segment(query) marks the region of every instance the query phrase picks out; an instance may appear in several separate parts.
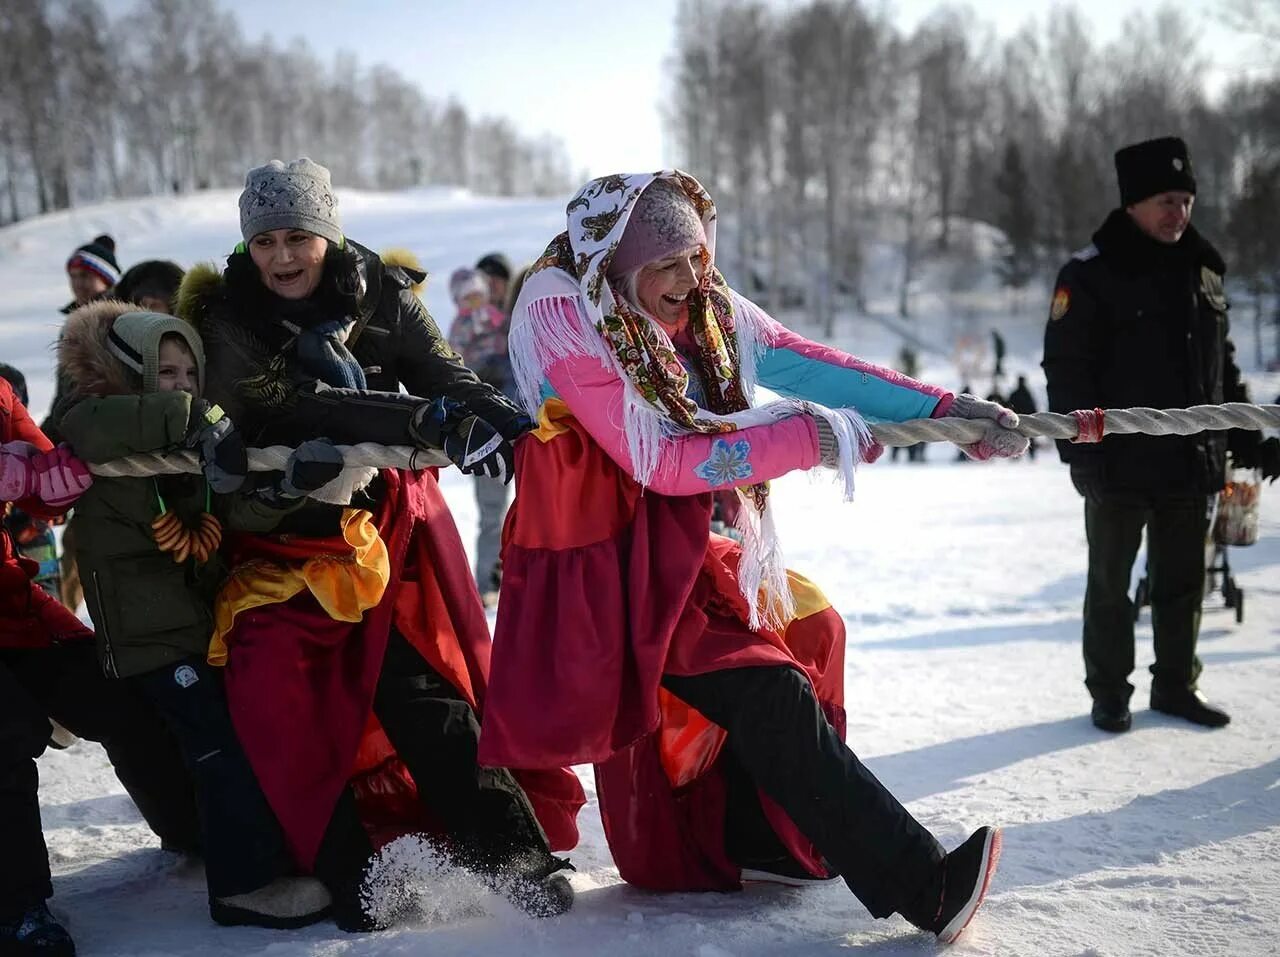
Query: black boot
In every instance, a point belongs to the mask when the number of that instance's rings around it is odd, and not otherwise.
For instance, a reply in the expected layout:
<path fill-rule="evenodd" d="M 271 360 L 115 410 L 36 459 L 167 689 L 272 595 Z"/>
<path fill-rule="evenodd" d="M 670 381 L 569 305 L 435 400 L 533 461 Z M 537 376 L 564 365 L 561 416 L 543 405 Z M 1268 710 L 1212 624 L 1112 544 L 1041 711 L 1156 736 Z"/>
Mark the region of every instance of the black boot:
<path fill-rule="evenodd" d="M 952 944 L 967 926 L 982 903 L 996 869 L 1001 851 L 1002 837 L 1000 829 L 991 827 L 981 827 L 962 844 L 948 854 L 945 860 L 941 896 L 936 913 L 928 924 L 913 920 L 917 925 L 936 934 L 941 944 Z"/>
<path fill-rule="evenodd" d="M 476 868 L 487 885 L 506 898 L 516 907 L 530 916 L 541 918 L 558 916 L 568 911 L 574 903 L 575 895 L 566 873 L 575 869 L 569 861 L 544 852 L 530 851 L 510 860 L 497 868 L 487 867 Z"/>
<path fill-rule="evenodd" d="M 1207 727 L 1217 728 L 1226 726 L 1230 721 L 1229 715 L 1220 709 L 1210 705 L 1199 691 L 1185 688 L 1166 690 L 1153 685 L 1150 700 L 1151 709 L 1162 713 L 1183 718 L 1193 723 Z"/>
<path fill-rule="evenodd" d="M 45 903 L 41 902 L 10 918 L 0 918 L 0 954 L 4 957 L 75 957 L 75 945 L 69 933 L 50 912 Z"/>
<path fill-rule="evenodd" d="M 1116 733 L 1128 731 L 1131 726 L 1131 714 L 1127 702 L 1119 699 L 1099 699 L 1094 701 L 1091 712 L 1091 719 L 1096 728 L 1106 731 Z"/>

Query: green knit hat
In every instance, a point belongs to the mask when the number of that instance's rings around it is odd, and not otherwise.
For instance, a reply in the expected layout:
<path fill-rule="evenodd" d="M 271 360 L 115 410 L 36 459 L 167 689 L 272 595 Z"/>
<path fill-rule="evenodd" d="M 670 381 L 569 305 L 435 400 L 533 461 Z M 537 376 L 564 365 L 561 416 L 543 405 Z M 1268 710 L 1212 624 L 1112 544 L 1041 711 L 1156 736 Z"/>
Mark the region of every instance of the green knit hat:
<path fill-rule="evenodd" d="M 114 320 L 108 333 L 107 347 L 115 357 L 142 376 L 144 394 L 157 391 L 160 342 L 165 335 L 175 334 L 183 339 L 195 359 L 199 384 L 204 385 L 204 355 L 202 341 L 194 328 L 184 320 L 166 314 L 138 311 L 122 313 Z"/>

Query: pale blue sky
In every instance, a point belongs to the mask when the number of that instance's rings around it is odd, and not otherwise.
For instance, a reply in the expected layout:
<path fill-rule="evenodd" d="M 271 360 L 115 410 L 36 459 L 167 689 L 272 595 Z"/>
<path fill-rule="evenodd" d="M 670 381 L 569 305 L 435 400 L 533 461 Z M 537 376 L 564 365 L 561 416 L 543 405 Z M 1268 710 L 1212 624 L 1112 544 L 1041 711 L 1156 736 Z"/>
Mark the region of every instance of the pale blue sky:
<path fill-rule="evenodd" d="M 469 0 L 217 0 L 236 15 L 246 35 L 255 39 L 267 33 L 282 43 L 300 36 L 323 58 L 349 49 L 363 65 L 391 64 L 436 99 L 456 95 L 473 113 L 507 115 L 528 135 L 549 132 L 564 140 L 575 168 L 592 175 L 661 167 L 672 159 L 664 138 L 660 110 L 664 98 L 672 94 L 663 69 L 673 46 L 676 0 Z M 1209 13 L 1221 5 L 1213 0 L 1193 0 L 1179 4 L 1203 31 L 1201 50 L 1215 64 L 1213 88 L 1246 67 L 1246 43 L 1218 25 Z M 969 4 L 977 16 L 1007 37 L 1032 17 L 1043 17 L 1048 5 L 1041 0 L 975 0 Z M 1123 18 L 1134 11 L 1156 9 L 1155 0 L 1075 0 L 1104 43 L 1116 37 Z M 885 4 L 901 27 L 909 30 L 940 4 L 935 0 L 898 0 Z M 131 6 L 134 0 L 107 0 L 108 9 Z M 773 0 L 781 9 L 803 0 Z"/>

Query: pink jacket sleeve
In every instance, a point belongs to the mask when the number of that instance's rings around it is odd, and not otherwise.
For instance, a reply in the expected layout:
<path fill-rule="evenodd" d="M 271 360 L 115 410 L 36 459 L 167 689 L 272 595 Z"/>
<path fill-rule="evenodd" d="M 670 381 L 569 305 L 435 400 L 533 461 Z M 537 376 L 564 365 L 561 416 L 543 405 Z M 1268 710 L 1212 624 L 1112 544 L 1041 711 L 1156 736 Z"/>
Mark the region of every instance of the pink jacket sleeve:
<path fill-rule="evenodd" d="M 715 435 L 689 434 L 670 438 L 663 444 L 660 460 L 648 487 L 663 495 L 694 495 L 717 489 L 749 485 L 775 478 L 794 470 L 812 468 L 818 463 L 819 453 L 816 429 L 810 416 L 799 415 L 771 424 Z M 573 356 L 556 361 L 547 373 L 549 387 L 560 397 L 591 436 L 620 467 L 634 477 L 635 472 L 624 429 L 624 383 L 615 373 L 602 367 L 596 358 Z"/>

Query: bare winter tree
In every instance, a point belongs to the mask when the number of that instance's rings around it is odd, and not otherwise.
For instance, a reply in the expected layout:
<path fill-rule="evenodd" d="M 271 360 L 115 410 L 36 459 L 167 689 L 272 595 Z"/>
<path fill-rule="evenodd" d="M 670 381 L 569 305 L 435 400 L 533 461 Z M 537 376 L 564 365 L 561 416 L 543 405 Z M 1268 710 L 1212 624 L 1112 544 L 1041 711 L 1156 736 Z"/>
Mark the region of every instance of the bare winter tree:
<path fill-rule="evenodd" d="M 451 182 L 507 193 L 533 189 L 563 192 L 570 178 L 569 161 L 560 145 L 522 137 L 508 121 L 493 118 L 486 139 L 500 153 L 495 158 L 473 150 L 470 116 L 458 102 L 444 108 L 389 65 L 364 75 L 354 57 L 344 53 L 326 67 L 301 40 L 282 47 L 268 40 L 246 44 L 233 17 L 212 0 L 139 0 L 113 20 L 101 0 L 5 0 L 0 13 L 0 222 L 100 198 L 241 184 L 245 169 L 269 158 L 311 155 L 330 166 L 341 183 L 392 188 L 423 182 Z"/>
<path fill-rule="evenodd" d="M 1216 99 L 1208 96 L 1198 34 L 1187 16 L 1171 6 L 1139 12 L 1127 21 L 1119 39 L 1104 49 L 1078 7 L 1058 5 L 1002 43 L 964 8 L 940 7 L 909 37 L 872 13 L 866 0 L 807 0 L 783 6 L 752 0 L 680 0 L 678 41 L 670 57 L 673 92 L 665 117 L 679 163 L 693 170 L 714 192 L 725 213 L 721 261 L 754 294 L 773 308 L 800 307 L 829 335 L 840 310 L 866 311 L 868 274 L 868 256 L 892 243 L 896 273 L 891 284 L 900 316 L 910 315 L 917 278 L 938 255 L 963 262 L 980 234 L 965 221 L 989 222 L 1003 234 L 1003 258 L 997 270 L 1015 290 L 1049 262 L 1087 243 L 1091 232 L 1116 202 L 1113 150 L 1139 138 L 1176 133 L 1188 140 L 1197 159 L 1200 221 L 1216 233 L 1240 196 L 1245 168 L 1268 155 L 1266 81 L 1259 79 Z M 1280 0 L 1225 0 L 1264 28 Z M 963 232 L 967 248 L 947 250 Z"/>

